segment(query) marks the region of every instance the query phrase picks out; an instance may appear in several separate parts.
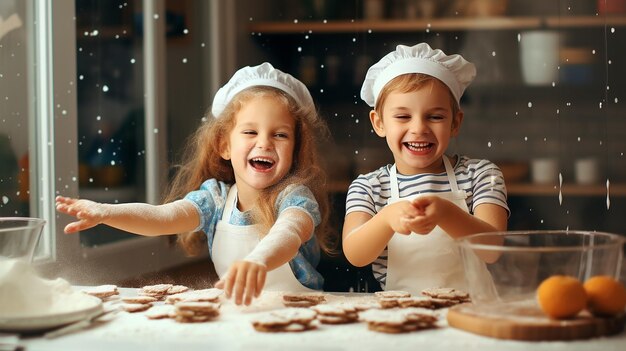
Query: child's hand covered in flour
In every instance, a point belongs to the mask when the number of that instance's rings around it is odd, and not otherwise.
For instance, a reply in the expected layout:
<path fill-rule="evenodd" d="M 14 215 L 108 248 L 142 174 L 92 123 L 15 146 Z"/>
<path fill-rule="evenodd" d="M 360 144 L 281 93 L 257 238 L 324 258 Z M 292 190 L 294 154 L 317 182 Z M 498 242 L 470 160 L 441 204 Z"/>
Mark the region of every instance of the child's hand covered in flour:
<path fill-rule="evenodd" d="M 60 196 L 56 196 L 56 209 L 60 212 L 76 217 L 78 221 L 69 223 L 64 229 L 65 233 L 73 233 L 91 228 L 103 222 L 107 217 L 108 212 L 106 208 L 106 204 L 103 204 L 88 200 L 82 199 L 77 199 Z"/>
<path fill-rule="evenodd" d="M 410 221 L 417 217 L 420 213 L 418 208 L 408 201 L 400 201 L 384 207 L 381 212 L 388 226 L 395 232 L 407 235 L 411 233 L 411 228 Z"/>
<path fill-rule="evenodd" d="M 237 305 L 243 304 L 250 305 L 253 299 L 259 296 L 264 286 L 267 272 L 267 267 L 263 264 L 244 260 L 240 260 L 233 263 L 230 267 L 226 275 L 216 283 L 215 288 L 224 289 L 227 298 L 233 297 Z"/>
<path fill-rule="evenodd" d="M 226 275 L 216 284 L 216 288 L 223 288 L 227 297 L 233 296 L 236 304 L 250 304 L 253 298 L 259 296 L 264 286 L 267 273 L 289 262 L 298 252 L 299 247 L 311 237 L 314 228 L 312 219 L 302 211 L 298 209 L 287 209 L 281 213 L 269 231 L 249 254 L 242 260 L 237 261 L 231 265 Z"/>
<path fill-rule="evenodd" d="M 428 234 L 437 226 L 441 219 L 446 217 L 446 214 L 450 205 L 456 206 L 449 201 L 436 196 L 420 196 L 412 201 L 411 205 L 417 210 L 418 214 L 413 217 L 406 217 L 401 220 L 413 232 L 419 234 Z"/>

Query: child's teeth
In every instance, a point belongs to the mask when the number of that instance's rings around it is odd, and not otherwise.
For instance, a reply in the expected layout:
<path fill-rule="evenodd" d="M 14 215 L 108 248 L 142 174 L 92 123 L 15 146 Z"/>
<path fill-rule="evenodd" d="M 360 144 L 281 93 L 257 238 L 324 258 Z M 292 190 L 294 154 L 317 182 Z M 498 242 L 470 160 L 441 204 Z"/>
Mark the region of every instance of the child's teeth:
<path fill-rule="evenodd" d="M 426 149 L 429 145 L 429 143 L 407 143 L 407 146 L 412 149 L 418 150 L 422 150 Z"/>
<path fill-rule="evenodd" d="M 263 162 L 271 163 L 272 161 L 270 159 L 260 158 L 253 158 L 252 161 Z"/>

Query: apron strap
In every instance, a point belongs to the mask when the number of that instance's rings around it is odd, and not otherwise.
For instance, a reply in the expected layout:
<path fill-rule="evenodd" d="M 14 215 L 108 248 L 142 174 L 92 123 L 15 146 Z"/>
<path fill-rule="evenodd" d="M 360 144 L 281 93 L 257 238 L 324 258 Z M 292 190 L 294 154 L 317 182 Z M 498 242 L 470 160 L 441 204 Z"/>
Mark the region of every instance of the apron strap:
<path fill-rule="evenodd" d="M 237 189 L 236 184 L 233 184 L 229 190 L 226 200 L 223 214 L 221 220 L 228 222 L 230 220 L 232 211 L 234 206 L 236 205 L 237 197 Z"/>
<path fill-rule="evenodd" d="M 451 191 L 455 193 L 459 190 L 454 171 L 447 156 L 443 155 L 443 161 L 444 165 L 451 188 Z"/>
<path fill-rule="evenodd" d="M 399 198 L 399 190 L 398 186 L 397 173 L 396 164 L 394 164 L 389 168 L 390 177 L 391 195 L 390 199 L 394 200 L 398 200 Z"/>
<path fill-rule="evenodd" d="M 451 188 L 451 192 L 458 198 L 465 199 L 473 193 L 469 191 L 459 189 L 454 171 L 454 170 L 448 158 L 444 154 L 443 161 L 444 159 L 444 164 L 448 178 Z"/>

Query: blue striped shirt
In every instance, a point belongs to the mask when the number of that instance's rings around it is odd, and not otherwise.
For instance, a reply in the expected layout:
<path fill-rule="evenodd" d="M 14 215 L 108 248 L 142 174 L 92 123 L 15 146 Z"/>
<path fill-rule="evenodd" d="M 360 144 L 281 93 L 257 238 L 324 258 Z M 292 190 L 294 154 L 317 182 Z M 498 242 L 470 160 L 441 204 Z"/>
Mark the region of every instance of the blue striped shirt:
<path fill-rule="evenodd" d="M 510 212 L 507 203 L 507 194 L 504 179 L 501 171 L 495 164 L 487 160 L 477 159 L 471 159 L 465 156 L 459 156 L 453 168 L 459 188 L 471 194 L 465 199 L 471 215 L 477 206 L 488 203 L 498 205 Z M 392 165 L 386 165 L 370 173 L 358 176 L 351 184 L 348 190 L 346 202 L 346 215 L 352 212 L 364 212 L 373 216 L 386 206 L 391 195 L 390 178 L 389 170 Z M 412 175 L 397 174 L 399 193 L 400 197 L 406 197 L 418 194 L 429 194 L 452 191 L 445 171 L 440 173 L 428 173 Z M 381 284 L 381 288 L 385 286 L 387 267 L 387 247 L 372 264 L 372 269 L 375 277 Z"/>

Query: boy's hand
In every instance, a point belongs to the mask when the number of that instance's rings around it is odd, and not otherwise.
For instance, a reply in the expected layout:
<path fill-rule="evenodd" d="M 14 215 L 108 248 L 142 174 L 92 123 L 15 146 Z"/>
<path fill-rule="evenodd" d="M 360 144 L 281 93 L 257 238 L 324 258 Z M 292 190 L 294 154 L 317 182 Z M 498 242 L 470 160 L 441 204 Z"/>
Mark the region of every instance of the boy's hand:
<path fill-rule="evenodd" d="M 394 232 L 407 235 L 412 231 L 408 221 L 421 214 L 418 207 L 414 206 L 412 202 L 406 201 L 400 201 L 387 206 L 383 209 L 388 224 Z"/>
<path fill-rule="evenodd" d="M 264 287 L 267 271 L 267 266 L 249 261 L 240 260 L 233 263 L 230 267 L 226 275 L 216 283 L 214 287 L 224 289 L 227 298 L 229 298 L 234 295 L 236 305 L 243 304 L 250 305 L 253 297 L 258 297 Z"/>
<path fill-rule="evenodd" d="M 408 228 L 413 232 L 419 234 L 428 234 L 434 229 L 445 216 L 445 211 L 447 210 L 447 206 L 451 202 L 436 196 L 423 196 L 415 199 L 410 203 L 415 207 L 419 214 L 411 218 L 403 218 L 403 221 Z"/>
<path fill-rule="evenodd" d="M 89 200 L 69 198 L 68 197 L 56 196 L 56 207 L 57 211 L 76 217 L 78 221 L 70 223 L 64 228 L 65 233 L 73 233 L 91 228 L 103 222 L 107 217 L 107 210 L 105 209 L 105 205 L 95 202 Z"/>

